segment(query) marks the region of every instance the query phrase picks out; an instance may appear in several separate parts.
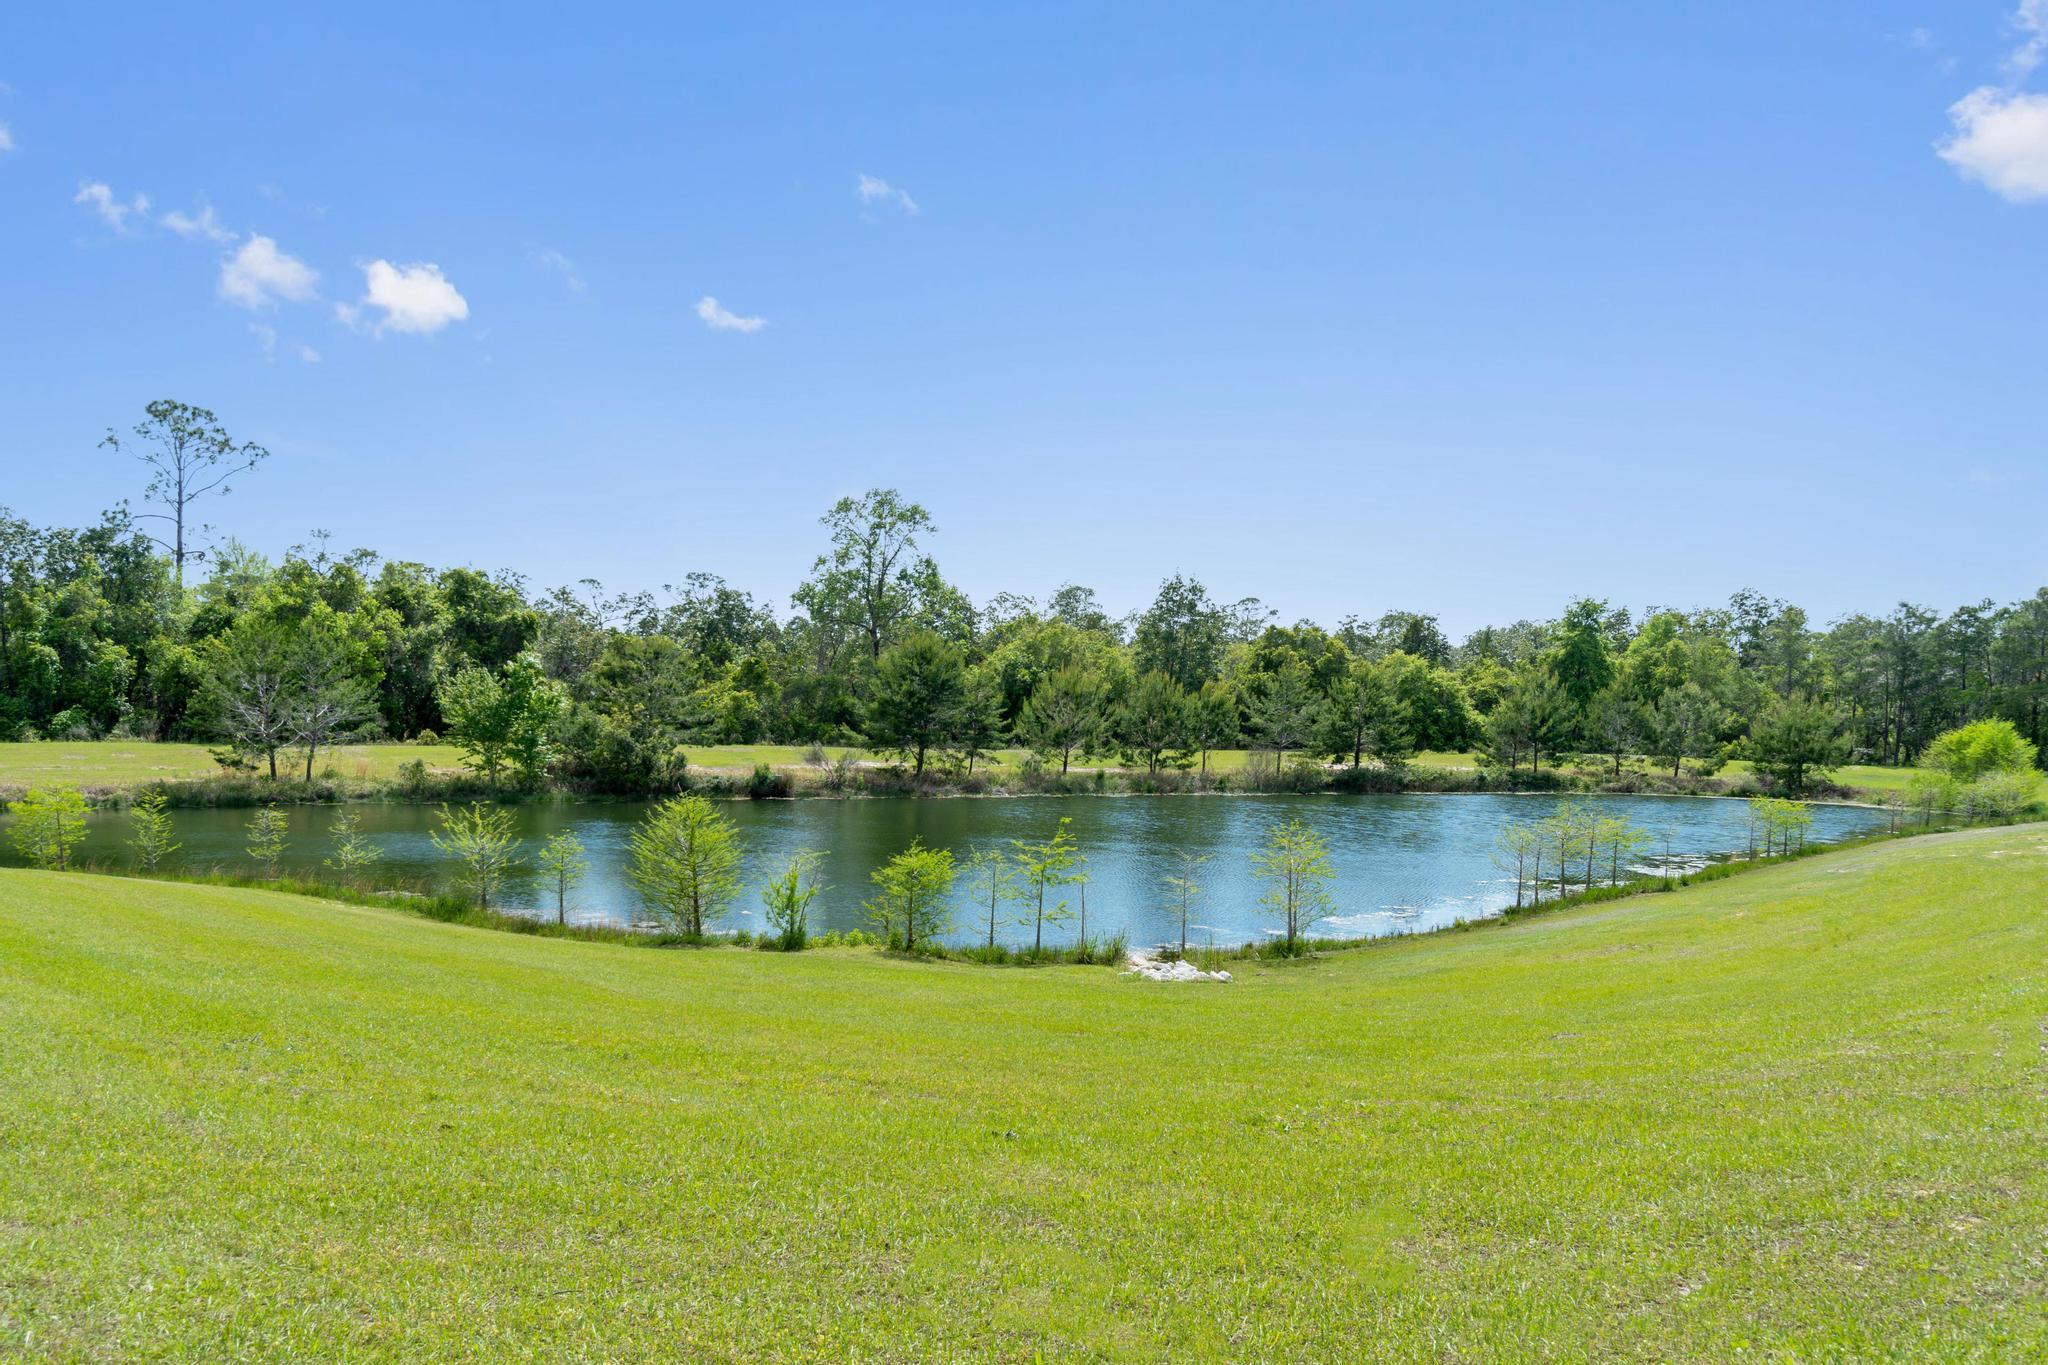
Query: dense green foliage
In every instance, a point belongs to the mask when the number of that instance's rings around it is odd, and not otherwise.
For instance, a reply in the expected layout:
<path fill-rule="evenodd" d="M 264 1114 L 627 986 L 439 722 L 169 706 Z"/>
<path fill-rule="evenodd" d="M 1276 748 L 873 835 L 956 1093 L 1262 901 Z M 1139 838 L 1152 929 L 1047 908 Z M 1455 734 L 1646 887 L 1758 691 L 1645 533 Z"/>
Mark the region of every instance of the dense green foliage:
<path fill-rule="evenodd" d="M 899 756 L 912 777 L 959 771 L 1011 743 L 1065 774 L 1078 758 L 1115 756 L 1142 772 L 1208 767 L 1211 752 L 1251 746 L 1271 769 L 1300 757 L 1389 770 L 1417 751 L 1470 751 L 1512 776 L 1567 755 L 1652 756 L 1672 769 L 1744 759 L 1795 795 L 1846 763 L 1910 763 L 1941 730 L 1995 717 L 2038 750 L 2048 746 L 2048 590 L 2004 609 L 1984 602 L 1941 616 L 1913 604 L 1815 629 L 1800 608 L 1743 591 L 1725 607 L 1631 615 L 1597 600 L 1568 603 L 1557 620 L 1484 628 L 1453 646 L 1431 616 L 1408 611 L 1285 626 L 1254 599 L 1222 605 L 1191 577 L 1168 578 L 1150 605 L 1118 620 L 1084 587 L 1065 585 L 1043 603 L 1004 592 L 979 606 L 946 581 L 929 550 L 934 519 L 891 489 L 840 501 L 823 518 L 826 546 L 784 613 L 708 574 L 693 574 L 666 599 L 585 585 L 535 595 L 518 577 L 299 547 L 274 564 L 228 540 L 188 575 L 120 510 L 87 530 L 38 529 L 0 511 L 0 739 L 123 736 L 227 741 L 227 758 L 277 778 L 287 753 L 309 783 L 320 751 L 361 736 L 452 740 L 483 777 L 624 794 L 670 794 L 686 787 L 692 750 L 757 743 L 861 745 Z M 205 413 L 186 409 L 230 463 L 246 459 Z"/>
<path fill-rule="evenodd" d="M 1070 967 L 996 972 L 864 952 L 668 952 L 481 931 L 270 892 L 0 871 L 0 1209 L 0 1353 L 36 1358 L 1391 1359 L 2032 1359 L 2048 1353 L 2038 1236 L 2048 1213 L 2039 1051 L 2048 933 L 2038 894 L 2048 849 L 2039 826 L 1836 851 L 1679 892 L 1301 961 L 1232 961 L 1232 986 L 1155 986 Z"/>

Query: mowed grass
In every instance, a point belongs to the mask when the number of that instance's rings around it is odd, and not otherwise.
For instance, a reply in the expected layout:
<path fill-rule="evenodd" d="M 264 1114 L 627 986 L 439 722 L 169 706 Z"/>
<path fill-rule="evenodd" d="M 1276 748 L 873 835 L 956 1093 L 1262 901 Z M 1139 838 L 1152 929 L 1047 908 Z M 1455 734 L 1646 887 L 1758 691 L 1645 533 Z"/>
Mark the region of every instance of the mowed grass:
<path fill-rule="evenodd" d="M 88 1358 L 1263 1359 L 1430 1358 L 2035 1357 L 2048 1351 L 2048 1174 L 2039 1158 L 2048 1134 L 2048 826 L 1868 845 L 1683 891 L 1243 973 L 1231 986 L 1158 986 L 1096 968 L 990 969 L 843 950 L 783 956 L 734 949 L 662 951 L 517 937 L 272 893 L 13 871 L 0 882 L 0 1353 Z"/>
<path fill-rule="evenodd" d="M 138 740 L 0 743 L 0 789 L 67 784 L 87 790 L 115 790 L 159 781 L 211 777 L 222 773 L 206 745 Z M 320 751 L 315 758 L 315 776 L 330 770 L 341 777 L 393 781 L 403 763 L 422 759 L 430 770 L 460 770 L 463 756 L 452 745 L 395 743 L 342 746 Z M 303 772 L 303 758 L 290 751 L 279 754 L 280 774 Z"/>

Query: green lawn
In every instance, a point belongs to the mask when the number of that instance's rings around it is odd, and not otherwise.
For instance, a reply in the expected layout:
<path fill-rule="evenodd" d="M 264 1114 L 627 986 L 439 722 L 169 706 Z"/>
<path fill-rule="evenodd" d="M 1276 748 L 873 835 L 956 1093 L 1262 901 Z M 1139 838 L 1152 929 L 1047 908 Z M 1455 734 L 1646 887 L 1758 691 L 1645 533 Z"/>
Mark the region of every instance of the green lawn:
<path fill-rule="evenodd" d="M 86 790 L 116 789 L 159 780 L 215 776 L 221 771 L 203 744 L 161 743 L 139 740 L 76 741 L 0 743 L 0 789 L 49 784 L 74 785 Z M 321 752 L 316 758 L 316 774 L 331 769 L 341 777 L 395 779 L 401 763 L 422 758 L 430 769 L 459 769 L 462 755 L 449 745 L 376 744 L 346 746 Z M 280 768 L 287 766 L 287 756 L 280 755 Z"/>
<path fill-rule="evenodd" d="M 269 893 L 10 871 L 0 885 L 0 1355 L 101 1358 L 1246 1359 L 1426 1358 L 2035 1357 L 2048 1351 L 2047 1069 L 2048 827 L 2036 826 L 1845 850 L 1686 891 L 1247 973 L 1231 986 L 1150 986 L 1099 968 L 988 969 L 841 950 L 786 957 L 734 949 L 660 951 L 513 936 Z"/>

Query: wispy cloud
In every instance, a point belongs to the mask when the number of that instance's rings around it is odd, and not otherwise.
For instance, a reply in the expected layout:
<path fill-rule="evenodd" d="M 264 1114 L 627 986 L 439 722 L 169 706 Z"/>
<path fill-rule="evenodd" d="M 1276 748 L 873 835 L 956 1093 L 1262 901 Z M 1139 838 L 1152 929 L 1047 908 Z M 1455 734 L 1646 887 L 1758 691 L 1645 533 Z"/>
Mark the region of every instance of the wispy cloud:
<path fill-rule="evenodd" d="M 747 333 L 758 332 L 767 325 L 763 317 L 738 315 L 725 308 L 712 296 L 706 295 L 699 300 L 695 306 L 696 315 L 714 330 Z"/>
<path fill-rule="evenodd" d="M 213 206 L 203 203 L 197 214 L 189 215 L 177 209 L 161 215 L 158 221 L 166 228 L 181 237 L 200 238 L 223 244 L 237 240 L 237 234 L 224 228 L 218 221 Z"/>
<path fill-rule="evenodd" d="M 360 305 L 382 314 L 374 323 L 375 330 L 417 334 L 433 333 L 469 316 L 469 303 L 443 275 L 439 266 L 430 262 L 399 265 L 380 259 L 363 266 L 367 288 Z M 341 304 L 336 311 L 341 320 L 353 324 L 360 315 L 358 309 Z"/>
<path fill-rule="evenodd" d="M 17 145 L 9 125 L 5 121 L 0 121 L 0 154 L 14 151 Z"/>
<path fill-rule="evenodd" d="M 2024 38 L 2021 44 L 2005 57 L 2004 68 L 2014 81 L 2025 80 L 2048 56 L 2048 0 L 2022 0 L 2010 20 L 2011 27 Z"/>
<path fill-rule="evenodd" d="M 257 338 L 267 361 L 275 361 L 279 348 L 279 336 L 277 328 L 266 322 L 252 321 L 249 325 L 249 332 Z M 320 354 L 310 346 L 303 343 L 293 343 L 289 352 L 303 363 L 320 363 Z"/>
<path fill-rule="evenodd" d="M 864 205 L 894 205 L 907 215 L 914 215 L 920 212 L 919 204 L 905 191 L 892 186 L 880 178 L 863 173 L 858 176 L 855 194 Z"/>
<path fill-rule="evenodd" d="M 539 264 L 559 274 L 568 288 L 579 293 L 585 291 L 585 283 L 575 263 L 559 250 L 548 249 L 535 253 L 534 260 Z"/>
<path fill-rule="evenodd" d="M 240 249 L 223 259 L 217 285 L 218 294 L 225 300 L 250 309 L 269 308 L 282 301 L 305 302 L 315 298 L 318 274 L 301 260 L 282 251 L 273 239 L 253 233 Z"/>
<path fill-rule="evenodd" d="M 130 220 L 146 221 L 151 203 L 149 195 L 138 192 L 125 203 L 117 198 L 109 185 L 103 182 L 81 182 L 73 203 L 88 206 L 115 232 L 128 232 Z"/>

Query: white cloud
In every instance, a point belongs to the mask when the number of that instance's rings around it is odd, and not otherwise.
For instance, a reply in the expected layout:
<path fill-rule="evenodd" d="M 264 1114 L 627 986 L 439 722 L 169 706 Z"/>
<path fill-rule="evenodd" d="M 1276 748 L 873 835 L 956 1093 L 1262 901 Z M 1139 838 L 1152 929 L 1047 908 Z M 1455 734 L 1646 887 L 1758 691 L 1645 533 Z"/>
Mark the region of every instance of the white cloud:
<path fill-rule="evenodd" d="M 303 363 L 314 364 L 320 363 L 322 357 L 315 349 L 302 343 L 296 346 L 295 351 L 298 357 Z"/>
<path fill-rule="evenodd" d="M 259 340 L 266 358 L 274 358 L 277 342 L 277 333 L 274 327 L 265 323 L 253 322 L 249 324 L 249 331 Z"/>
<path fill-rule="evenodd" d="M 105 182 L 82 182 L 72 202 L 90 206 L 108 226 L 118 232 L 126 232 L 129 218 L 146 219 L 151 202 L 148 195 L 138 192 L 126 203 L 119 201 Z"/>
<path fill-rule="evenodd" d="M 559 251 L 550 249 L 539 252 L 533 257 L 537 263 L 559 273 L 568 287 L 577 292 L 583 292 L 586 286 L 575 263 Z"/>
<path fill-rule="evenodd" d="M 2013 202 L 2048 198 L 2048 94 L 2030 94 L 1985 86 L 1971 92 L 1948 110 L 1955 132 L 1937 145 L 1938 154 L 1961 174 Z"/>
<path fill-rule="evenodd" d="M 195 216 L 176 210 L 162 215 L 159 220 L 163 226 L 180 236 L 188 238 L 203 237 L 216 243 L 227 243 L 236 240 L 237 234 L 221 226 L 211 205 L 205 203 Z"/>
<path fill-rule="evenodd" d="M 274 240 L 259 234 L 252 234 L 239 250 L 223 260 L 216 290 L 223 299 L 249 309 L 270 307 L 281 301 L 304 302 L 316 297 L 317 273 L 302 261 L 280 250 Z"/>
<path fill-rule="evenodd" d="M 4 122 L 0 122 L 0 153 L 12 152 L 16 147 L 16 143 L 9 125 Z"/>
<path fill-rule="evenodd" d="M 720 305 L 714 297 L 707 295 L 699 300 L 695 307 L 696 315 L 714 330 L 754 333 L 766 326 L 766 319 L 756 316 L 751 317 L 737 315 Z"/>
<path fill-rule="evenodd" d="M 422 334 L 435 332 L 470 315 L 467 301 L 442 274 L 438 264 L 420 263 L 398 266 L 381 259 L 364 266 L 367 288 L 361 304 L 383 311 L 376 329 Z M 353 324 L 357 313 L 338 305 L 336 314 L 345 322 Z"/>
<path fill-rule="evenodd" d="M 915 215 L 920 211 L 918 204 L 906 191 L 893 187 L 887 182 L 871 175 L 860 174 L 857 181 L 856 194 L 863 204 L 894 204 L 906 214 Z"/>

